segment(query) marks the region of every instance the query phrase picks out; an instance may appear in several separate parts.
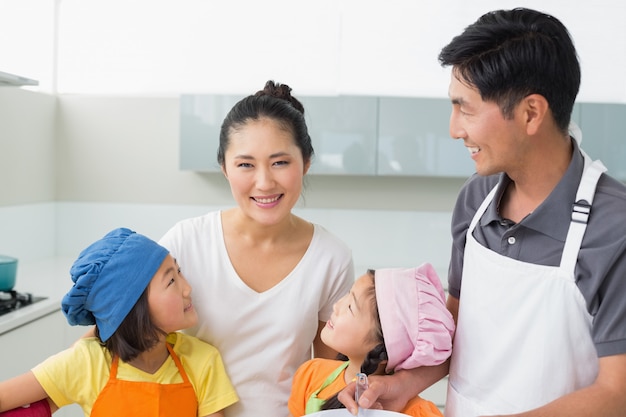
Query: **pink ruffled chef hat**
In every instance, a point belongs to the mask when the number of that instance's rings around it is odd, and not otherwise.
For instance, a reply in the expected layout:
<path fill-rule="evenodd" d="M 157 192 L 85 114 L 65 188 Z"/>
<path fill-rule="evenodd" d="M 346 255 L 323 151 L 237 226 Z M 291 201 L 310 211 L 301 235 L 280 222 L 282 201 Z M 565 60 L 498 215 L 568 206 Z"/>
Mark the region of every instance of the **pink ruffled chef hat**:
<path fill-rule="evenodd" d="M 375 286 L 377 302 L 384 340 L 388 356 L 387 372 L 416 368 L 416 367 L 437 365 L 443 362 L 451 355 L 452 339 L 455 327 L 453 317 L 446 308 L 443 287 L 432 265 L 427 262 L 416 268 L 398 268 L 376 269 L 375 274 Z"/>

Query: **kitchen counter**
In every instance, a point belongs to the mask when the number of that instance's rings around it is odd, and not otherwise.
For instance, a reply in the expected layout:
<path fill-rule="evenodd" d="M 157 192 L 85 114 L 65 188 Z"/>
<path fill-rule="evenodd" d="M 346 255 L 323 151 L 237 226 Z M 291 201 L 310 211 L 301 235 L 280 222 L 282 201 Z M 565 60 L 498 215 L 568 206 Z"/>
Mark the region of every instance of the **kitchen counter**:
<path fill-rule="evenodd" d="M 15 290 L 22 293 L 30 293 L 35 296 L 48 298 L 0 316 L 0 335 L 50 314 L 60 310 L 62 297 L 73 286 L 68 272 L 74 259 L 66 258 L 50 258 L 37 261 L 18 261 L 18 265 Z"/>

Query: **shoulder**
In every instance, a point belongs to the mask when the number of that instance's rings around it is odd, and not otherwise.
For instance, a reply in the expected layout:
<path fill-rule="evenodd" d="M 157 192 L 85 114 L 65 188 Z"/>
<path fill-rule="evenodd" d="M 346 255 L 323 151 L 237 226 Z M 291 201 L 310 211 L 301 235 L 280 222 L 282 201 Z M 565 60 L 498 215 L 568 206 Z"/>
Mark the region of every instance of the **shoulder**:
<path fill-rule="evenodd" d="M 329 231 L 324 227 L 318 224 L 313 223 L 314 231 L 313 241 L 322 245 L 326 248 L 332 253 L 338 253 L 344 255 L 349 254 L 351 257 L 351 250 L 347 244 L 333 233 Z"/>
<path fill-rule="evenodd" d="M 305 362 L 298 368 L 294 377 L 294 381 L 298 381 L 301 383 L 318 379 L 321 375 L 325 378 L 332 372 L 345 362 L 333 359 L 315 358 Z"/>
<path fill-rule="evenodd" d="M 220 211 L 211 211 L 211 212 L 198 216 L 192 217 L 177 221 L 168 231 L 167 233 L 179 232 L 187 232 L 191 231 L 196 230 L 203 227 L 209 226 L 214 223 L 220 219 Z"/>
<path fill-rule="evenodd" d="M 596 193 L 593 202 L 589 223 L 589 228 L 592 229 L 598 228 L 606 231 L 610 236 L 614 235 L 626 239 L 626 222 L 626 186 L 617 180 L 610 176 L 605 174 L 599 180 L 596 189 Z"/>
<path fill-rule="evenodd" d="M 82 338 L 75 342 L 72 346 L 49 357 L 32 370 L 37 375 L 44 370 L 48 370 L 45 372 L 53 372 L 58 375 L 66 371 L 71 372 L 78 370 L 89 372 L 94 369 L 109 368 L 111 361 L 111 355 L 100 343 L 98 339 L 94 337 Z"/>
<path fill-rule="evenodd" d="M 176 353 L 181 355 L 188 356 L 195 355 L 206 358 L 220 355 L 216 347 L 194 336 L 179 332 L 173 332 L 168 335 L 167 340 L 169 343 L 173 344 L 173 348 Z"/>
<path fill-rule="evenodd" d="M 109 352 L 100 342 L 98 338 L 94 337 L 85 337 L 78 340 L 69 348 L 63 351 L 77 358 L 81 357 L 86 358 L 83 360 L 92 360 L 98 358 L 106 358 L 110 361 L 111 356 Z"/>
<path fill-rule="evenodd" d="M 482 176 L 474 173 L 463 185 L 457 197 L 457 206 L 461 204 L 477 208 L 493 188 L 501 179 L 503 174 L 499 174 L 488 176 Z"/>
<path fill-rule="evenodd" d="M 596 198 L 602 199 L 599 202 L 610 204 L 610 207 L 621 208 L 626 207 L 626 185 L 613 177 L 605 173 L 599 179 L 596 189 Z M 598 202 L 596 199 L 594 202 Z"/>
<path fill-rule="evenodd" d="M 206 235 L 206 230 L 218 230 L 218 223 L 220 219 L 220 211 L 213 211 L 206 214 L 181 220 L 176 223 L 160 238 L 158 243 L 172 251 L 176 251 L 179 245 L 186 244 Z"/>
<path fill-rule="evenodd" d="M 488 194 L 500 181 L 503 177 L 503 173 L 489 176 L 481 176 L 477 174 L 473 174 L 464 184 L 458 194 L 452 215 L 452 226 L 453 231 L 463 231 L 470 222 L 476 212 Z"/>
<path fill-rule="evenodd" d="M 314 235 L 306 255 L 306 265 L 308 275 L 317 274 L 321 277 L 325 277 L 325 281 L 333 286 L 340 281 L 339 295 L 342 296 L 348 291 L 354 279 L 354 264 L 352 254 L 352 250 L 347 244 L 319 224 L 314 224 Z M 336 299 L 332 296 L 329 299 L 332 305 Z"/>

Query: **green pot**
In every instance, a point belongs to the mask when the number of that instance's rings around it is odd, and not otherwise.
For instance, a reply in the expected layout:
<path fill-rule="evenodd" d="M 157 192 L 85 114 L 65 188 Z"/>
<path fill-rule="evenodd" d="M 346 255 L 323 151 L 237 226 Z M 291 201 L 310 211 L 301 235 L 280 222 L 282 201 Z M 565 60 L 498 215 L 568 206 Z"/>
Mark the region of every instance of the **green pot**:
<path fill-rule="evenodd" d="M 0 291 L 8 291 L 12 290 L 15 284 L 16 279 L 17 265 L 18 260 L 12 257 L 0 255 Z"/>

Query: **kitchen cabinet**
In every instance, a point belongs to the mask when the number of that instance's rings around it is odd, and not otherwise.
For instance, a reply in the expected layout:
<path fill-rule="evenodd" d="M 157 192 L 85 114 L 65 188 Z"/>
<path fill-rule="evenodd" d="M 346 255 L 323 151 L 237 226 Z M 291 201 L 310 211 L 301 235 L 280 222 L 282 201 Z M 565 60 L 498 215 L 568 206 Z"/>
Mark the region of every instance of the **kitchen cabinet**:
<path fill-rule="evenodd" d="M 446 99 L 404 98 L 381 98 L 373 96 L 304 96 L 298 98 L 305 106 L 305 117 L 316 154 L 309 173 L 316 175 L 353 175 L 364 176 L 387 175 L 468 176 L 472 171 L 472 165 L 463 148 L 448 138 L 447 131 L 450 102 Z M 180 169 L 219 173 L 216 155 L 219 139 L 219 131 L 223 118 L 240 97 L 225 95 L 183 95 L 180 99 Z"/>
<path fill-rule="evenodd" d="M 577 123 L 582 132 L 582 141 L 581 146 L 592 159 L 600 159 L 608 169 L 609 174 L 622 181 L 626 181 L 626 166 L 623 161 L 626 160 L 626 143 L 624 139 L 626 132 L 626 104 L 606 103 L 576 103 L 572 115 L 572 120 Z"/>
<path fill-rule="evenodd" d="M 0 367 L 0 380 L 4 380 L 26 372 L 48 357 L 66 348 L 86 332 L 84 327 L 70 327 L 61 311 L 58 310 L 0 335 L 0 356 L 2 363 Z M 75 404 L 63 408 L 54 413 L 54 417 L 80 417 L 84 415 L 81 408 Z"/>
<path fill-rule="evenodd" d="M 310 170 L 311 175 L 405 176 L 466 178 L 474 172 L 474 165 L 463 144 L 449 137 L 449 119 L 451 107 L 449 99 L 434 98 L 358 96 L 304 96 L 299 98 L 305 107 L 305 116 L 316 154 Z M 208 95 L 185 95 L 180 97 L 180 169 L 219 173 L 216 155 L 219 138 L 219 131 L 223 118 L 241 96 Z M 626 129 L 626 105 L 615 103 L 576 103 L 571 119 L 578 124 L 583 133 L 582 147 L 592 158 L 603 160 L 611 175 L 626 182 L 626 168 L 622 162 L 626 157 L 626 143 L 621 139 Z"/>
<path fill-rule="evenodd" d="M 220 167 L 217 161 L 217 152 L 219 144 L 219 135 L 222 122 L 228 112 L 243 96 L 231 95 L 213 95 L 194 94 L 190 95 L 181 95 L 180 100 L 180 169 L 185 170 L 191 170 L 213 172 L 220 172 Z"/>
<path fill-rule="evenodd" d="M 2 365 L 0 369 L 0 380 L 4 380 L 25 372 L 49 356 L 61 350 L 64 346 L 64 338 L 62 334 L 62 325 L 67 324 L 59 311 L 45 316 L 5 333 L 0 336 L 0 358 L 2 358 Z"/>
<path fill-rule="evenodd" d="M 316 153 L 315 160 L 310 172 L 321 174 L 342 174 L 375 175 L 377 103 L 375 98 L 345 97 L 301 97 L 300 99 L 305 108 L 305 117 Z M 229 95 L 200 95 L 182 95 L 180 99 L 180 168 L 184 170 L 192 170 L 208 172 L 219 172 L 220 168 L 216 159 L 221 124 L 227 113 L 243 96 Z"/>
<path fill-rule="evenodd" d="M 377 157 L 378 161 L 377 175 L 388 176 L 469 177 L 474 171 L 474 165 L 465 148 L 459 141 L 451 139 L 449 133 L 449 122 L 451 107 L 449 99 L 427 99 L 388 97 L 381 97 L 380 101 Z"/>
<path fill-rule="evenodd" d="M 310 136 L 315 150 L 315 156 L 309 172 L 313 174 L 362 175 L 376 175 L 378 100 L 374 97 L 336 96 L 338 97 L 305 97 L 299 98 L 305 109 L 305 117 Z"/>

